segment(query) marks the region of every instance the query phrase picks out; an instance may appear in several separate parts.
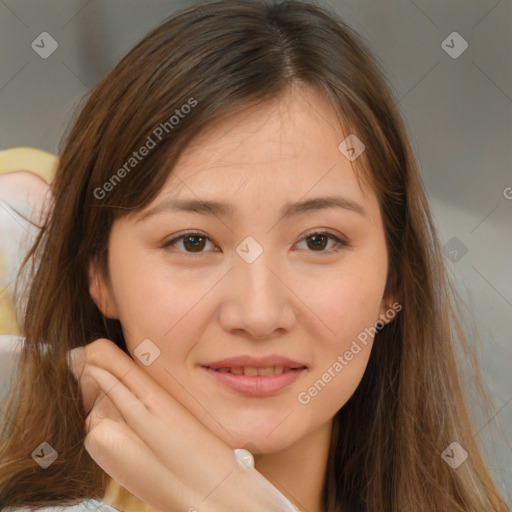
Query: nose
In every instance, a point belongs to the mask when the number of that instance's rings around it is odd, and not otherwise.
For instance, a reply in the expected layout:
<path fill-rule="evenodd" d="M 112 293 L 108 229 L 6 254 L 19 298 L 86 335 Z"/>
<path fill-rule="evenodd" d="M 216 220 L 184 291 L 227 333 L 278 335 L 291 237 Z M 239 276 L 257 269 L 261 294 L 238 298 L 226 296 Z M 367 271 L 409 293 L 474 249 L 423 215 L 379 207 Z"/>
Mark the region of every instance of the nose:
<path fill-rule="evenodd" d="M 263 340 L 283 335 L 285 331 L 291 330 L 296 320 L 294 301 L 295 296 L 286 280 L 283 269 L 269 251 L 264 250 L 258 258 L 250 263 L 238 256 L 234 259 L 234 265 L 224 282 L 223 295 L 224 299 L 219 317 L 222 328 L 227 332 L 239 335 L 243 333 L 252 339 Z"/>

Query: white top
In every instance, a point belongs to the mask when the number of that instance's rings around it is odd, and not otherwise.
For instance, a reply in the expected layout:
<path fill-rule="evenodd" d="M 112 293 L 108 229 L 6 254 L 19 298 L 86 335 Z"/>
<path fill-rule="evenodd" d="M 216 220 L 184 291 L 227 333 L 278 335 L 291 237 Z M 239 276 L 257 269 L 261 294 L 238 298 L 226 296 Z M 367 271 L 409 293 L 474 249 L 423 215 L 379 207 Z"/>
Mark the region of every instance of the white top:
<path fill-rule="evenodd" d="M 69 506 L 62 506 L 48 507 L 37 509 L 40 512 L 119 512 L 119 510 L 101 501 L 92 499 L 90 500 L 85 500 L 77 505 Z M 20 507 L 14 508 L 4 508 L 5 512 L 31 512 L 31 509 Z"/>

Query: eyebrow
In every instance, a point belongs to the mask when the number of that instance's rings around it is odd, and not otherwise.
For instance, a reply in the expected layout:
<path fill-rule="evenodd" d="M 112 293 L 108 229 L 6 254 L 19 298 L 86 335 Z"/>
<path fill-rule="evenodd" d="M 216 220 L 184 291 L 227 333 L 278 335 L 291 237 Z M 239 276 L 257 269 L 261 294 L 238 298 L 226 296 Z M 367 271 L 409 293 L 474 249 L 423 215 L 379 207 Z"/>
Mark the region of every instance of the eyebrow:
<path fill-rule="evenodd" d="M 233 217 L 237 210 L 230 204 L 209 200 L 187 199 L 172 199 L 163 202 L 144 212 L 140 217 L 140 221 L 147 219 L 149 217 L 165 211 L 181 211 L 190 212 L 202 215 L 214 215 L 220 217 Z M 362 216 L 368 216 L 367 210 L 360 204 L 348 198 L 340 196 L 325 196 L 305 200 L 297 202 L 288 202 L 280 210 L 279 222 L 284 219 L 318 210 L 333 208 L 340 208 L 355 212 Z"/>

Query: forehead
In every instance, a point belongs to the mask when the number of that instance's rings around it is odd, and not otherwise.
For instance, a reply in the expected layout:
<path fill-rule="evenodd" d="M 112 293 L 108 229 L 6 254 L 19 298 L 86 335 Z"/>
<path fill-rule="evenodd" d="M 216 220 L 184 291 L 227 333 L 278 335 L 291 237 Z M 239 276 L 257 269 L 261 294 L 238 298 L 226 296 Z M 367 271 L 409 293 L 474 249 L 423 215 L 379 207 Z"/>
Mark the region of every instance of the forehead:
<path fill-rule="evenodd" d="M 372 217 L 378 207 L 375 196 L 358 181 L 352 163 L 339 151 L 338 146 L 349 134 L 344 132 L 329 102 L 313 88 L 289 88 L 281 97 L 236 113 L 217 123 L 196 137 L 181 155 L 164 186 L 152 204 L 166 197 L 224 200 L 241 208 L 245 206 L 253 208 L 253 200 L 279 204 L 312 196 L 340 194 L 364 205 Z"/>

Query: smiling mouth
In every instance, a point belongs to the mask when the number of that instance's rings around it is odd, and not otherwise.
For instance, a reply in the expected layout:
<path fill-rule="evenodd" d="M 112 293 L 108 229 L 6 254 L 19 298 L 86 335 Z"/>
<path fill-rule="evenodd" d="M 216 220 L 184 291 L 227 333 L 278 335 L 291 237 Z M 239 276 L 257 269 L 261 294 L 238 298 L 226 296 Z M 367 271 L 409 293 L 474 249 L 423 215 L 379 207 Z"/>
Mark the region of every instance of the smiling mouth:
<path fill-rule="evenodd" d="M 240 366 L 216 368 L 203 365 L 203 369 L 213 377 L 222 385 L 240 394 L 252 397 L 261 397 L 259 398 L 274 396 L 289 387 L 299 379 L 309 369 L 305 366 L 292 368 L 283 366 L 255 367 L 240 367 Z"/>
<path fill-rule="evenodd" d="M 281 366 L 272 366 L 259 368 L 255 367 L 225 367 L 219 368 L 205 367 L 222 373 L 229 373 L 239 375 L 260 377 L 280 375 L 287 372 L 296 371 L 302 370 L 306 368 L 305 366 L 298 368 L 293 368 Z"/>

